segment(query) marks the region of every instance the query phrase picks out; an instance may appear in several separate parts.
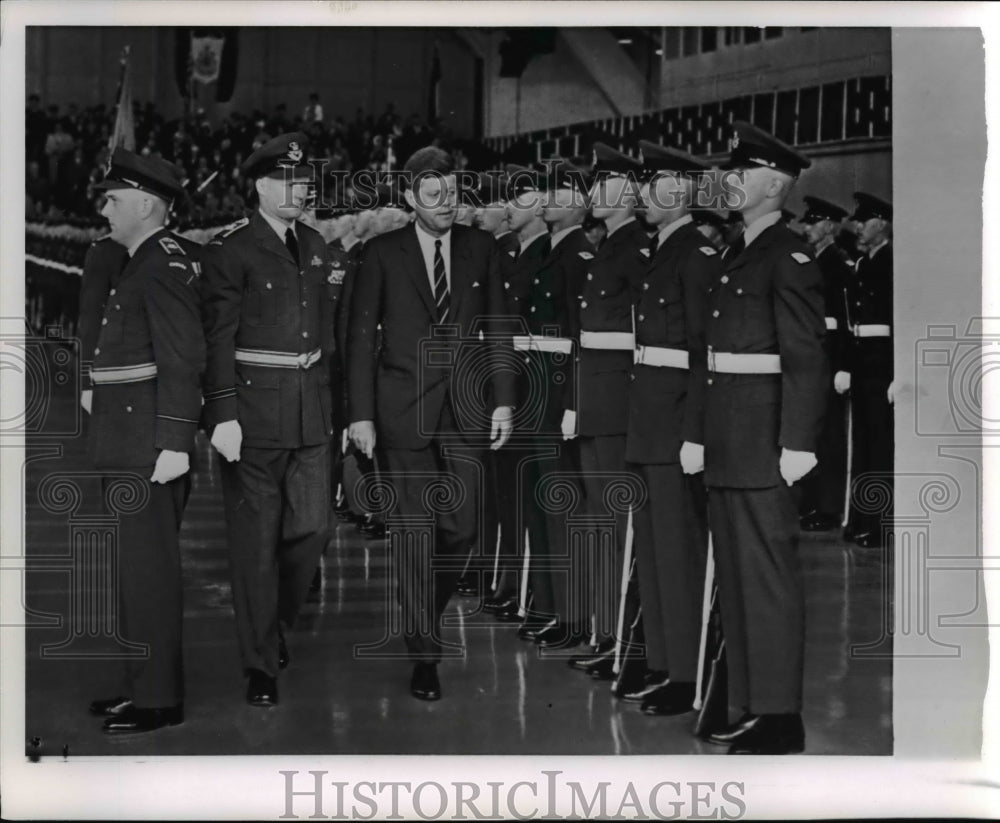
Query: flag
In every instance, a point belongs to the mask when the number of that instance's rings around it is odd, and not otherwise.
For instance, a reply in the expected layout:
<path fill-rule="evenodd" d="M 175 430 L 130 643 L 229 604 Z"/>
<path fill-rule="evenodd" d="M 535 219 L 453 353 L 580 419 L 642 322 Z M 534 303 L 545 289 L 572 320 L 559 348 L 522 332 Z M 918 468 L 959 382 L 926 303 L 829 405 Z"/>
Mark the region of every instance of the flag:
<path fill-rule="evenodd" d="M 441 77 L 441 66 L 438 45 L 436 41 L 434 44 L 430 80 L 428 111 L 428 119 L 432 123 L 439 117 L 439 88 Z"/>
<path fill-rule="evenodd" d="M 191 72 L 192 80 L 207 85 L 219 80 L 223 48 L 226 38 L 213 36 L 196 36 L 192 33 L 191 40 Z"/>
<path fill-rule="evenodd" d="M 130 151 L 135 151 L 135 134 L 129 62 L 130 47 L 125 45 L 120 63 L 121 67 L 121 75 L 117 98 L 117 109 L 115 123 L 109 145 L 109 164 L 110 154 L 116 147 L 122 147 Z"/>

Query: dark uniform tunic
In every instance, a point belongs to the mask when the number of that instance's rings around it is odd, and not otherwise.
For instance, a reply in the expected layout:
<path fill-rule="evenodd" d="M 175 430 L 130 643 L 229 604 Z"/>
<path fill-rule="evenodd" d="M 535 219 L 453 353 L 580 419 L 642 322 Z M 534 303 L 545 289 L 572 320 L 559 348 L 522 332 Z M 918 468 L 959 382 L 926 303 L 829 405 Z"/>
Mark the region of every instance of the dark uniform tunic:
<path fill-rule="evenodd" d="M 847 297 L 848 321 L 853 331 L 847 354 L 846 370 L 851 373 L 852 457 L 851 473 L 852 489 L 850 525 L 855 535 L 870 533 L 880 538 L 883 526 L 888 525 L 891 514 L 891 497 L 883 512 L 860 511 L 856 501 L 865 498 L 864 486 L 866 481 L 891 490 L 894 459 L 894 433 L 893 410 L 887 398 L 888 385 L 893 381 L 893 253 L 891 243 L 886 243 L 872 256 L 865 254 L 856 262 L 854 275 L 848 278 Z M 867 329 L 877 332 L 877 336 L 862 336 Z"/>
<path fill-rule="evenodd" d="M 627 524 L 627 509 L 619 507 L 613 512 L 609 510 L 605 489 L 616 474 L 619 480 L 625 471 L 625 438 L 628 422 L 628 391 L 634 355 L 631 344 L 627 349 L 588 348 L 585 340 L 591 332 L 632 335 L 633 331 L 633 304 L 638 295 L 648 260 L 639 250 L 648 250 L 649 239 L 637 220 L 619 226 L 610 234 L 588 264 L 577 307 L 578 369 L 575 382 L 578 423 L 578 445 L 588 516 L 602 518 L 614 515 L 615 531 L 613 545 L 572 561 L 574 585 L 580 585 L 582 612 L 574 616 L 574 622 L 595 615 L 597 636 L 601 641 L 610 638 L 617 625 L 617 604 Z"/>
<path fill-rule="evenodd" d="M 240 460 L 232 463 L 220 457 L 233 583 L 233 596 L 243 667 L 277 675 L 279 622 L 293 624 L 328 536 L 329 478 L 329 444 L 332 434 L 332 399 L 328 359 L 333 355 L 335 293 L 329 281 L 330 268 L 325 244 L 317 231 L 297 222 L 298 261 L 259 212 L 221 232 L 205 249 L 206 302 L 205 315 L 208 362 L 205 381 L 206 421 L 210 426 L 237 419 L 243 436 Z"/>
<path fill-rule="evenodd" d="M 648 666 L 655 671 L 669 671 L 672 682 L 694 682 L 700 635 L 700 622 L 707 547 L 707 502 L 702 474 L 684 475 L 678 460 L 682 442 L 703 443 L 704 392 L 706 387 L 704 327 L 708 288 L 721 272 L 721 257 L 690 220 L 676 228 L 653 253 L 635 310 L 637 355 L 628 397 L 629 410 L 625 458 L 644 483 L 647 497 L 634 513 L 635 550 Z M 687 365 L 656 365 L 654 361 L 667 362 L 686 355 Z"/>
<path fill-rule="evenodd" d="M 205 364 L 205 345 L 201 327 L 197 288 L 198 264 L 167 230 L 160 230 L 143 241 L 121 270 L 115 272 L 115 262 L 122 259 L 105 241 L 97 244 L 88 256 L 94 298 L 87 301 L 86 340 L 94 339 L 92 379 L 95 383 L 88 450 L 95 466 L 102 471 L 106 499 L 148 501 L 134 511 L 120 514 L 118 556 L 121 637 L 126 641 L 149 645 L 145 658 L 127 660 L 124 691 L 140 708 L 177 706 L 184 700 L 181 644 L 182 588 L 178 537 L 184 505 L 190 489 L 190 472 L 165 484 L 148 482 L 161 449 L 191 453 L 201 407 L 200 376 Z M 107 277 L 108 288 L 98 324 L 91 323 L 101 290 L 102 271 Z M 123 482 L 132 487 L 131 494 L 123 494 Z"/>
<path fill-rule="evenodd" d="M 799 531 L 797 489 L 788 487 L 779 471 L 781 448 L 815 453 L 826 402 L 826 388 L 830 378 L 823 348 L 825 331 L 822 277 L 806 246 L 780 222 L 763 230 L 743 252 L 726 255 L 724 271 L 710 288 L 706 338 L 710 355 L 705 404 L 705 481 L 709 489 L 709 514 L 729 667 L 729 707 L 761 714 L 797 712 L 801 709 L 804 635 L 804 595 L 798 552 Z M 713 373 L 713 356 L 723 353 L 780 355 L 780 373 Z"/>

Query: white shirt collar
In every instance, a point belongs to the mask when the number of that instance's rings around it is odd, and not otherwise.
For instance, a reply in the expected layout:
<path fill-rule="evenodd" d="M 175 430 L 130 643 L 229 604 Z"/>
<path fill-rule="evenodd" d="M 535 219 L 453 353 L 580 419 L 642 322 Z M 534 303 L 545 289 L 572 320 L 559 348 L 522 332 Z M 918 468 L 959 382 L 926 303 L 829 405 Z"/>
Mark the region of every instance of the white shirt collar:
<path fill-rule="evenodd" d="M 779 222 L 782 216 L 780 209 L 775 211 L 769 212 L 759 217 L 750 224 L 746 226 L 743 235 L 745 247 L 747 247 L 764 231 Z"/>
<path fill-rule="evenodd" d="M 449 290 L 451 286 L 451 279 L 450 245 L 451 229 L 439 237 L 433 236 L 424 229 L 418 221 L 414 221 L 416 235 L 421 251 L 431 288 L 431 293 L 434 294 L 434 265 L 435 245 L 437 241 L 441 241 L 441 253 L 445 268 L 445 275 Z"/>
<path fill-rule="evenodd" d="M 658 232 L 658 248 L 663 246 L 667 240 L 672 234 L 685 225 L 693 222 L 693 218 L 689 213 L 676 221 L 667 225 Z"/>
<path fill-rule="evenodd" d="M 293 234 L 297 235 L 295 221 L 292 221 L 290 225 L 283 222 L 267 214 L 262 210 L 258 210 L 260 214 L 276 233 L 283 245 L 285 242 L 286 233 L 288 228 L 292 228 Z"/>
<path fill-rule="evenodd" d="M 608 230 L 608 234 L 607 237 L 609 238 L 616 232 L 623 227 L 628 225 L 631 223 L 636 222 L 636 218 L 633 216 L 624 221 L 613 228 Z"/>
<path fill-rule="evenodd" d="M 164 226 L 158 226 L 145 233 L 134 243 L 127 249 L 129 257 L 132 258 L 140 246 L 150 237 L 161 230 Z"/>
<path fill-rule="evenodd" d="M 354 246 L 361 242 L 355 235 L 351 235 L 351 242 L 348 243 L 344 241 L 347 238 L 341 238 L 341 244 L 345 252 L 350 250 Z"/>
<path fill-rule="evenodd" d="M 553 251 L 561 241 L 572 232 L 577 229 L 582 229 L 581 224 L 577 224 L 561 230 L 552 235 L 551 244 L 551 248 Z"/>
<path fill-rule="evenodd" d="M 526 249 L 529 246 L 538 238 L 546 234 L 546 232 L 544 229 L 523 240 L 520 241 L 520 253 L 523 253 Z"/>

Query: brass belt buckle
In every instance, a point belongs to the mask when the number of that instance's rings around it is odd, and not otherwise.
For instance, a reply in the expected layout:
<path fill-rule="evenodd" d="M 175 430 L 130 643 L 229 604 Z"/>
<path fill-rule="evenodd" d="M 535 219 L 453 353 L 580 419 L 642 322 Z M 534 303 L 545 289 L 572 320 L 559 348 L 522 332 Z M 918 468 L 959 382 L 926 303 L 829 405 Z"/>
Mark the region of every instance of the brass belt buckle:
<path fill-rule="evenodd" d="M 297 357 L 297 364 L 301 369 L 305 369 L 308 367 L 308 363 L 309 353 L 300 353 Z"/>

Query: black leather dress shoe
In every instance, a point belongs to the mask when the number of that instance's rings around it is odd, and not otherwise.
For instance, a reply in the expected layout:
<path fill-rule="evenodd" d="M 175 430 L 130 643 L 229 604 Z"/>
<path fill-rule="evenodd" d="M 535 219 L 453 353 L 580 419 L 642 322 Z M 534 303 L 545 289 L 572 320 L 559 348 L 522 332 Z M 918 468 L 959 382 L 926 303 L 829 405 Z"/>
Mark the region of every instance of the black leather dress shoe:
<path fill-rule="evenodd" d="M 761 715 L 756 723 L 734 739 L 727 754 L 777 755 L 794 754 L 804 752 L 804 729 L 800 714 L 773 714 Z"/>
<path fill-rule="evenodd" d="M 417 662 L 414 667 L 410 685 L 411 694 L 418 699 L 428 701 L 434 701 L 441 699 L 441 690 L 437 670 L 437 665 L 433 663 Z"/>
<path fill-rule="evenodd" d="M 840 523 L 840 518 L 834 515 L 817 512 L 801 519 L 801 529 L 808 532 L 820 532 L 831 531 L 837 528 Z"/>
<path fill-rule="evenodd" d="M 883 541 L 881 535 L 873 532 L 865 532 L 854 536 L 854 541 L 857 546 L 864 549 L 879 549 L 883 548 Z"/>
<path fill-rule="evenodd" d="M 557 622 L 536 635 L 534 641 L 539 647 L 550 649 L 566 649 L 575 647 L 586 640 L 587 636 L 583 631 L 561 623 Z"/>
<path fill-rule="evenodd" d="M 604 660 L 609 659 L 613 661 L 614 653 L 614 645 L 613 641 L 606 641 L 598 646 L 596 650 L 589 653 L 577 656 L 571 657 L 567 662 L 570 667 L 582 671 L 586 671 L 594 665 Z"/>
<path fill-rule="evenodd" d="M 499 611 L 507 609 L 512 603 L 517 606 L 519 599 L 518 595 L 513 593 L 495 593 L 484 598 L 483 605 L 483 609 L 488 612 L 495 613 Z"/>
<path fill-rule="evenodd" d="M 544 619 L 536 617 L 528 617 L 519 629 L 517 634 L 519 639 L 528 641 L 532 641 L 543 631 L 547 628 L 555 625 L 557 621 L 554 619 Z"/>
<path fill-rule="evenodd" d="M 357 516 L 350 508 L 346 498 L 335 505 L 334 510 L 336 517 L 343 522 L 356 522 Z"/>
<path fill-rule="evenodd" d="M 133 705 L 132 699 L 124 696 L 111 697 L 113 698 L 95 700 L 90 703 L 89 708 L 89 713 L 93 715 L 107 717 L 117 716 Z"/>
<path fill-rule="evenodd" d="M 279 627 L 278 646 L 278 661 L 279 669 L 286 669 L 290 661 L 290 657 L 285 638 Z"/>
<path fill-rule="evenodd" d="M 477 577 L 461 577 L 456 585 L 456 592 L 459 596 L 466 597 L 478 597 L 480 593 L 479 581 Z"/>
<path fill-rule="evenodd" d="M 272 707 L 278 704 L 278 695 L 276 679 L 259 670 L 250 670 L 246 696 L 247 703 L 253 706 L 267 708 Z"/>
<path fill-rule="evenodd" d="M 132 705 L 117 715 L 108 717 L 103 724 L 103 732 L 110 735 L 135 734 L 150 732 L 169 726 L 174 726 L 183 723 L 183 707 L 179 705 L 171 707 L 157 708 L 139 708 Z"/>
<path fill-rule="evenodd" d="M 520 606 L 518 598 L 514 597 L 501 608 L 494 612 L 494 618 L 500 622 L 515 622 L 521 619 L 520 610 Z"/>
<path fill-rule="evenodd" d="M 595 662 L 590 666 L 583 670 L 587 674 L 592 678 L 597 680 L 607 681 L 615 679 L 616 675 L 614 671 L 614 653 L 612 652 L 608 658 Z"/>
<path fill-rule="evenodd" d="M 666 672 L 657 670 L 648 672 L 643 679 L 642 683 L 638 685 L 636 689 L 623 692 L 619 697 L 628 702 L 636 702 L 641 703 L 653 692 L 667 683 L 670 678 Z"/>
<path fill-rule="evenodd" d="M 723 729 L 701 735 L 701 739 L 717 745 L 729 745 L 738 737 L 755 724 L 759 720 L 759 716 L 746 712 L 733 724 Z"/>
<path fill-rule="evenodd" d="M 693 704 L 695 696 L 695 684 L 688 682 L 675 682 L 671 681 L 657 689 L 644 700 L 641 707 L 643 713 L 649 715 L 674 715 L 683 714 L 693 710 Z"/>
<path fill-rule="evenodd" d="M 645 678 L 648 671 L 647 660 L 643 657 L 633 652 L 623 654 L 619 671 L 612 686 L 611 690 L 614 697 L 621 699 L 627 694 L 637 691 L 643 688 L 646 682 Z"/>

